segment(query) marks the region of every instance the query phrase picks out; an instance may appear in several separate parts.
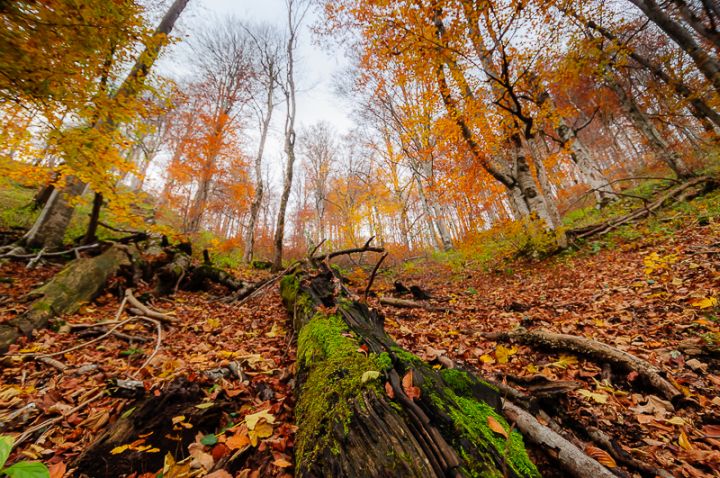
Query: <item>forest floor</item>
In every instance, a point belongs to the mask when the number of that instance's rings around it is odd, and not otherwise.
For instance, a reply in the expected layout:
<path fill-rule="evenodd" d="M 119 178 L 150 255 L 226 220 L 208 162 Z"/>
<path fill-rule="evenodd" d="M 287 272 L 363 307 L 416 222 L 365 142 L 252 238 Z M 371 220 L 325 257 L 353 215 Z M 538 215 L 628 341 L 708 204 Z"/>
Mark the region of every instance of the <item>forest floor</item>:
<path fill-rule="evenodd" d="M 444 355 L 489 378 L 545 398 L 537 402 L 586 446 L 586 451 L 607 464 L 612 464 L 585 432 L 593 427 L 601 430 L 623 451 L 641 461 L 683 477 L 720 477 L 720 361 L 718 355 L 696 354 L 720 343 L 720 216 L 668 213 L 546 260 L 517 260 L 485 268 L 432 261 L 413 262 L 388 270 L 375 281 L 376 296 L 394 296 L 393 281 L 420 286 L 433 296 L 428 303 L 450 309 L 446 312 L 382 307 L 374 295 L 369 304 L 384 311 L 387 330 L 402 346 L 431 362 Z M 41 460 L 50 466 L 54 476 L 74 476 L 69 464 L 113 422 L 132 411 L 134 399 L 107 395 L 87 403 L 99 391 L 108 387 L 108 380 L 141 379 L 147 396 L 154 396 L 175 377 L 184 376 L 205 386 L 205 405 L 221 403 L 224 416 L 221 429 L 197 429 L 197 446 L 177 452 L 208 468 L 233 452 L 243 451 L 244 460 L 229 471 L 240 477 L 291 476 L 295 428 L 293 424 L 295 337 L 276 288 L 270 289 L 240 306 L 220 302 L 223 289 L 200 293 L 179 292 L 172 297 L 152 300 L 152 304 L 180 320 L 164 333 L 157 351 L 155 331 L 131 320 L 118 331 L 145 339 L 141 342 L 110 336 L 96 342 L 69 331 L 68 324 L 84 324 L 113 319 L 120 307 L 121 283 L 111 283 L 105 294 L 50 330 L 43 330 L 13 346 L 10 353 L 56 353 L 55 363 L 5 356 L 0 373 L 0 431 L 18 433 L 38 429 L 14 451 L 11 461 L 21 458 Z M 518 326 L 589 337 L 634 354 L 660 368 L 686 397 L 674 406 L 638 382 L 635 374 L 612 374 L 603 364 L 569 354 L 547 353 L 522 345 L 501 344 L 485 339 L 484 333 L 510 330 Z M 61 265 L 47 265 L 29 272 L 21 262 L 0 264 L 0 322 L 24 312 L 23 296 L 52 276 Z M 206 383 L 203 372 L 232 363 L 240 364 L 242 376 Z M 544 476 L 563 476 L 543 450 L 530 448 Z M 159 469 L 179 466 L 159 458 L 159 467 L 138 470 L 137 476 L 155 476 Z M 150 455 L 158 453 L 141 438 L 127 445 Z M 350 274 L 353 288 L 361 293 L 367 282 L 357 274 Z M 619 476 L 643 476 L 619 464 L 613 468 Z M 262 427 L 242 418 L 260 412 Z M 268 273 L 244 271 L 247 280 L 266 277 Z M 183 417 L 174 417 L 178 429 L 192 427 Z M 555 381 L 576 382 L 573 386 L 552 390 Z M 720 210 L 720 197 L 713 194 L 710 207 Z M 232 476 L 218 469 L 213 477 Z M 151 357 L 150 364 L 139 372 L 141 365 Z"/>

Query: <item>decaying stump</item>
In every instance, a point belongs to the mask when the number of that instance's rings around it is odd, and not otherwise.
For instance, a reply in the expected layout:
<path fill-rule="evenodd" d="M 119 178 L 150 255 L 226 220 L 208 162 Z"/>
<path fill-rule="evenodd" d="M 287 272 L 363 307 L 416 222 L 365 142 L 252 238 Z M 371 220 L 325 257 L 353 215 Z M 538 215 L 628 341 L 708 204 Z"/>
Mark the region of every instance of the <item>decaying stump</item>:
<path fill-rule="evenodd" d="M 193 443 L 198 432 L 211 432 L 215 430 L 221 418 L 221 406 L 217 404 L 204 408 L 195 407 L 204 400 L 205 395 L 200 384 L 181 378 L 170 383 L 160 395 L 148 397 L 139 403 L 128 408 L 121 418 L 80 455 L 74 464 L 77 476 L 99 477 L 122 476 L 135 472 L 155 472 L 163 467 L 164 456 L 169 451 L 186 452 L 189 444 Z M 192 426 L 181 426 L 173 418 L 183 416 L 183 422 Z M 135 443 L 135 447 L 118 448 Z"/>
<path fill-rule="evenodd" d="M 526 453 L 521 435 L 507 425 L 500 412 L 501 400 L 496 388 L 459 369 L 435 370 L 417 357 L 403 350 L 384 332 L 383 317 L 363 304 L 350 300 L 332 271 L 326 269 L 313 276 L 301 272 L 286 276 L 281 282 L 282 301 L 293 316 L 294 328 L 298 335 L 298 375 L 299 397 L 296 409 L 296 422 L 299 428 L 296 445 L 296 476 L 431 477 L 466 476 L 501 477 L 534 477 L 540 475 Z"/>
<path fill-rule="evenodd" d="M 97 257 L 77 259 L 71 262 L 50 281 L 30 294 L 34 301 L 25 313 L 0 325 L 0 353 L 4 353 L 13 342 L 23 335 L 28 336 L 33 330 L 45 327 L 52 318 L 77 311 L 81 305 L 94 299 L 103 289 L 107 280 L 115 274 L 121 266 L 129 264 L 126 246 L 114 246 Z"/>

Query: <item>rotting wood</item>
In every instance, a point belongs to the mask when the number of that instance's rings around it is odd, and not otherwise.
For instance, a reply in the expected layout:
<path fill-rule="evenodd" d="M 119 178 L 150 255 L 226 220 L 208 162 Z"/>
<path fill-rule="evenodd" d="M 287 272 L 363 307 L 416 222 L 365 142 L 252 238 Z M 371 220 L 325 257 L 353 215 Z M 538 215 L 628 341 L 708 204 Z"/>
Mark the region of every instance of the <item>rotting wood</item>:
<path fill-rule="evenodd" d="M 650 386 L 657 390 L 668 400 L 675 400 L 682 395 L 678 389 L 660 375 L 660 370 L 649 363 L 627 352 L 619 350 L 601 342 L 582 337 L 564 334 L 557 334 L 545 331 L 530 331 L 522 328 L 509 332 L 504 332 L 483 334 L 484 337 L 491 340 L 504 342 L 513 341 L 536 347 L 559 351 L 568 351 L 591 357 L 613 365 L 620 366 L 629 371 L 636 371 L 640 379 Z"/>
<path fill-rule="evenodd" d="M 301 273 L 286 276 L 281 283 L 281 294 L 286 307 L 293 316 L 294 329 L 298 335 L 298 371 L 299 397 L 296 409 L 296 422 L 299 427 L 296 448 L 296 476 L 365 476 L 445 477 L 450 476 L 527 477 L 540 475 L 526 454 L 521 436 L 510 428 L 499 413 L 500 399 L 497 390 L 460 369 L 440 372 L 401 348 L 384 332 L 382 316 L 350 296 L 330 269 L 323 266 L 321 273 L 305 276 Z M 488 424 L 488 416 L 502 424 L 510 440 L 492 431 Z"/>
<path fill-rule="evenodd" d="M 22 336 L 27 336 L 34 330 L 46 327 L 51 319 L 66 314 L 72 313 L 78 310 L 82 304 L 93 300 L 103 289 L 107 280 L 111 277 L 124 265 L 129 264 L 126 252 L 118 247 L 112 247 L 100 255 L 93 258 L 82 258 L 71 262 L 51 280 L 46 284 L 31 292 L 28 297 L 35 299 L 25 313 L 0 325 L 0 353 L 6 352 L 9 346 Z"/>

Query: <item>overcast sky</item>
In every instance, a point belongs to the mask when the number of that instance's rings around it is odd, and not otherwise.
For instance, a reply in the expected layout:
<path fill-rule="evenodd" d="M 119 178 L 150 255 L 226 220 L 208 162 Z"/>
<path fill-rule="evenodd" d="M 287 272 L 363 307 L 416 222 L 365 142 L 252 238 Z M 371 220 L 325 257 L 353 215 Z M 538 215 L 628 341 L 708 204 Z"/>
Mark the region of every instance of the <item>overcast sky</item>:
<path fill-rule="evenodd" d="M 298 90 L 297 98 L 298 104 L 296 129 L 301 130 L 303 126 L 312 124 L 322 120 L 329 122 L 340 133 L 347 132 L 352 126 L 350 105 L 334 94 L 334 76 L 347 64 L 341 52 L 328 51 L 328 46 L 319 46 L 310 28 L 318 21 L 318 12 L 311 10 L 302 28 L 296 60 L 296 78 Z M 189 6 L 184 13 L 174 33 L 191 40 L 194 35 L 217 22 L 233 16 L 242 21 L 271 23 L 284 31 L 287 27 L 285 0 L 190 0 Z M 267 144 L 265 163 L 269 166 L 272 182 L 280 181 L 282 173 L 282 126 L 284 118 L 283 106 L 276 109 L 273 128 Z M 187 65 L 187 52 L 182 43 L 171 48 L 163 57 L 158 66 L 159 74 L 174 77 L 181 76 Z M 159 16 L 165 7 L 155 4 Z M 155 172 L 161 174 L 162 164 L 157 164 Z M 255 144 L 249 144 L 249 154 L 255 149 Z M 151 181 L 153 186 L 158 186 L 157 181 Z"/>

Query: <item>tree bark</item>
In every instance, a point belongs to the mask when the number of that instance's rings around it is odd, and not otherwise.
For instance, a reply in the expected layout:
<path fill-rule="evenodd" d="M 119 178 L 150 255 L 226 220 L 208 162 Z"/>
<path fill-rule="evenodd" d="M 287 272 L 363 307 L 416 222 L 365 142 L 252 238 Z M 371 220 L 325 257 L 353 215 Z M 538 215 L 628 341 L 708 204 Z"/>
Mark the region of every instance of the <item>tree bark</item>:
<path fill-rule="evenodd" d="M 339 283 L 329 269 L 315 276 L 289 275 L 281 281 L 281 293 L 298 335 L 298 372 L 299 396 L 295 414 L 299 428 L 296 445 L 296 476 L 373 477 L 395 476 L 414 477 L 484 476 L 489 477 L 537 477 L 539 473 L 526 454 L 521 436 L 509 427 L 500 414 L 500 397 L 496 390 L 467 373 L 457 369 L 438 372 L 415 356 L 401 349 L 383 330 L 383 317 L 363 304 L 349 300 L 345 292 L 335 290 Z M 492 430 L 489 424 L 496 420 L 509 436 L 509 441 Z"/>
<path fill-rule="evenodd" d="M 92 206 L 88 227 L 85 235 L 83 239 L 83 244 L 87 245 L 97 241 L 97 229 L 99 224 L 100 214 L 103 202 L 103 195 L 100 193 L 95 193 Z"/>
<path fill-rule="evenodd" d="M 607 180 L 595 166 L 589 151 L 582 141 L 578 137 L 574 130 L 563 123 L 556 130 L 563 146 L 569 145 L 571 158 L 576 165 L 581 174 L 583 179 L 592 190 L 598 206 L 602 207 L 608 204 L 612 199 L 612 189 Z"/>
<path fill-rule="evenodd" d="M 608 79 L 607 83 L 615 93 L 629 118 L 637 130 L 643 135 L 654 152 L 660 160 L 666 163 L 679 178 L 688 178 L 693 174 L 677 152 L 673 150 L 663 138 L 661 134 L 627 91 L 615 79 Z"/>

